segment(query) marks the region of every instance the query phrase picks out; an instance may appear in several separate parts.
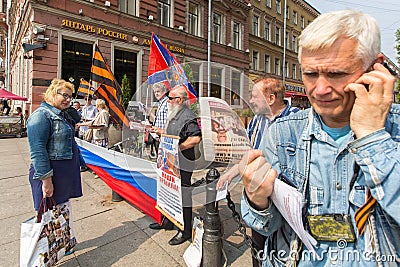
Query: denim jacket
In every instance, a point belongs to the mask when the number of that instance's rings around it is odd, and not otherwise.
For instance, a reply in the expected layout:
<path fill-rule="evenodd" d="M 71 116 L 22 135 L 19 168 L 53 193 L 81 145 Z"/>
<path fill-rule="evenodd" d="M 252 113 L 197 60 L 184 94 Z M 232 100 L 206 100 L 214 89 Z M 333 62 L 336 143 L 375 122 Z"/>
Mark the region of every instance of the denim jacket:
<path fill-rule="evenodd" d="M 345 213 L 350 214 L 352 226 L 356 229 L 354 214 L 365 202 L 366 189 L 369 188 L 377 203 L 368 220 L 366 232 L 360 237 L 356 231 L 356 243 L 340 244 L 336 242 L 318 242 L 316 251 L 320 258 L 309 257 L 310 253 L 305 246 L 298 255 L 298 266 L 398 266 L 400 262 L 400 119 L 400 106 L 394 104 L 389 112 L 384 128 L 359 139 L 355 139 L 353 131 L 341 148 L 323 131 L 317 114 L 311 108 L 280 119 L 269 128 L 268 136 L 265 137 L 260 147 L 263 151 L 267 160 L 278 173 L 285 176 L 303 195 L 303 202 L 309 214 L 318 215 L 329 213 Z M 283 218 L 271 201 L 267 210 L 257 211 L 249 205 L 247 198 L 243 193 L 241 205 L 242 217 L 249 226 L 268 237 L 263 252 L 260 256 L 263 260 L 263 266 L 293 266 L 293 252 L 298 251 L 300 246 L 297 236 Z M 360 166 L 357 178 L 350 189 L 355 162 Z M 320 170 L 318 167 L 328 165 L 333 168 Z M 307 180 L 309 193 L 306 200 L 306 190 Z"/>
<path fill-rule="evenodd" d="M 39 108 L 32 113 L 27 122 L 28 140 L 30 148 L 30 155 L 33 166 L 35 170 L 34 179 L 45 179 L 54 175 L 50 164 L 50 160 L 57 160 L 72 159 L 73 153 L 72 148 L 72 144 L 74 136 L 74 131 L 64 118 L 60 115 L 62 111 L 43 101 Z"/>

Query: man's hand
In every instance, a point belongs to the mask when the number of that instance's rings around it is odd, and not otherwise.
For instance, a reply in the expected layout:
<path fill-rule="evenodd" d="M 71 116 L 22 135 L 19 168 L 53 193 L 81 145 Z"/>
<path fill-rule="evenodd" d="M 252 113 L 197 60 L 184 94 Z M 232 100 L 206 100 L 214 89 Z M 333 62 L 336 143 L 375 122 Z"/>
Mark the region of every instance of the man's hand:
<path fill-rule="evenodd" d="M 158 135 L 164 134 L 165 132 L 164 130 L 155 126 L 153 126 L 150 128 L 150 132 L 153 132 L 157 134 Z"/>
<path fill-rule="evenodd" d="M 239 163 L 239 167 L 238 168 L 241 175 L 247 197 L 255 208 L 259 210 L 267 209 L 269 202 L 269 197 L 272 193 L 275 180 L 277 176 L 277 171 L 272 169 L 270 164 L 266 161 L 261 150 L 251 150 L 247 152 Z"/>
<path fill-rule="evenodd" d="M 49 177 L 49 178 L 42 180 L 42 187 L 43 197 L 51 197 L 53 194 L 54 189 L 52 181 L 52 177 Z"/>
<path fill-rule="evenodd" d="M 350 127 L 359 139 L 371 133 L 383 128 L 388 113 L 393 100 L 393 92 L 395 80 L 395 77 L 391 75 L 389 71 L 380 63 L 374 63 L 372 71 L 365 73 L 354 83 L 349 84 L 344 90 L 347 92 L 352 91 L 355 93 L 355 100 L 350 119 Z M 365 85 L 368 85 L 369 90 L 366 89 Z"/>
<path fill-rule="evenodd" d="M 239 176 L 238 164 L 235 164 L 221 176 L 220 177 L 217 183 L 216 188 L 218 190 L 220 190 L 226 182 L 227 180 L 229 185 L 234 177 L 235 178 L 238 174 Z"/>

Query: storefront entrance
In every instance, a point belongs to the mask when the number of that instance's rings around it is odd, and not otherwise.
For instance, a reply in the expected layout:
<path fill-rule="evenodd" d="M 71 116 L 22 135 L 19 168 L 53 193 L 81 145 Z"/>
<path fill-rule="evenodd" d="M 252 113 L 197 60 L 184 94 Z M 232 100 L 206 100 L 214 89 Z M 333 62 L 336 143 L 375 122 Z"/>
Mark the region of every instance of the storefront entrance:
<path fill-rule="evenodd" d="M 126 74 L 129 81 L 131 97 L 135 96 L 137 88 L 137 77 L 136 79 L 137 71 L 137 53 L 122 50 L 114 49 L 114 75 L 119 84 L 122 85 L 122 80 L 124 75 Z"/>
<path fill-rule="evenodd" d="M 74 84 L 75 88 L 75 93 L 78 88 L 80 83 L 80 79 L 83 78 L 87 81 L 91 80 L 90 79 L 92 60 L 93 44 L 79 42 L 66 39 L 63 39 L 62 44 L 62 71 L 61 78 Z"/>

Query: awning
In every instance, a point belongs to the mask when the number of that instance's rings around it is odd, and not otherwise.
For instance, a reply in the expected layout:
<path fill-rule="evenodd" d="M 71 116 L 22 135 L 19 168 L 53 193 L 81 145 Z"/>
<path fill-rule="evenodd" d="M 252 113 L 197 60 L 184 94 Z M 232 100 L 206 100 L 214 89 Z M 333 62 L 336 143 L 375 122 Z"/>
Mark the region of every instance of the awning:
<path fill-rule="evenodd" d="M 22 97 L 12 93 L 4 89 L 0 88 L 0 99 L 15 100 L 19 100 L 26 101 L 29 100 L 25 97 Z"/>
<path fill-rule="evenodd" d="M 290 91 L 286 91 L 285 93 L 285 97 L 290 97 L 294 96 L 303 97 L 307 97 L 306 94 L 301 93 L 297 92 Z"/>

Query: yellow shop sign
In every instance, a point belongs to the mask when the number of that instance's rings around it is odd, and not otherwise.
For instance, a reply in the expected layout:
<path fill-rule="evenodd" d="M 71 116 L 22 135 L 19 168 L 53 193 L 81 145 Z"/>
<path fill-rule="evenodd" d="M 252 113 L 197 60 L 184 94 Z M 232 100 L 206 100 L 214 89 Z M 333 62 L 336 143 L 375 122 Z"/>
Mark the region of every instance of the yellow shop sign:
<path fill-rule="evenodd" d="M 66 20 L 62 20 L 62 22 L 61 26 L 81 31 L 92 33 L 96 33 L 99 35 L 107 36 L 113 38 L 128 41 L 128 35 L 123 33 L 109 30 L 104 28 L 98 27 L 96 28 L 95 26 L 65 19 Z"/>
<path fill-rule="evenodd" d="M 184 54 L 185 50 L 184 48 L 180 47 L 167 44 L 165 44 L 166 48 L 172 52 L 176 52 L 179 53 Z M 151 43 L 151 40 L 149 39 L 144 39 L 142 43 L 144 45 L 148 45 L 148 47 Z"/>

